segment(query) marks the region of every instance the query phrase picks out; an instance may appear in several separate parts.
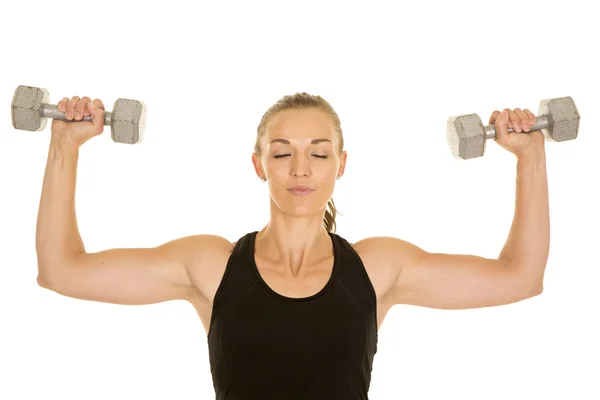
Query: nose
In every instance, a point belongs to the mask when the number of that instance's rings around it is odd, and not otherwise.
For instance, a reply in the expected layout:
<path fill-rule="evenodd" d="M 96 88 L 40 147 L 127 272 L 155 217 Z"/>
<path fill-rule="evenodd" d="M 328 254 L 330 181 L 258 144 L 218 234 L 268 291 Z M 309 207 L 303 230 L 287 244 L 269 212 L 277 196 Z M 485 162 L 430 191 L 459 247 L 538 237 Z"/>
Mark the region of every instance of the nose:
<path fill-rule="evenodd" d="M 310 173 L 310 169 L 308 160 L 305 157 L 301 156 L 296 156 L 298 157 L 294 157 L 294 159 L 292 167 L 292 175 L 295 177 L 305 177 L 309 175 Z"/>

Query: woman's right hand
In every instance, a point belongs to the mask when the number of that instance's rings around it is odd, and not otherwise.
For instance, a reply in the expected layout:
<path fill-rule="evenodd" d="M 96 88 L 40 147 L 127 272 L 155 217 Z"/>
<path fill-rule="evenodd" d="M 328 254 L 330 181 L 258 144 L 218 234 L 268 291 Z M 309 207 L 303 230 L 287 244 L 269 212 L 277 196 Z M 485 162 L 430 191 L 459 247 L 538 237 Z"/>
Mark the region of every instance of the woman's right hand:
<path fill-rule="evenodd" d="M 89 97 L 85 96 L 82 98 L 75 96 L 70 99 L 65 97 L 57 105 L 60 112 L 64 112 L 68 121 L 53 120 L 51 129 L 52 136 L 67 137 L 78 147 L 93 137 L 102 134 L 104 127 L 104 105 L 100 99 L 95 99 L 93 102 Z M 92 115 L 92 121 L 82 121 L 83 118 Z"/>

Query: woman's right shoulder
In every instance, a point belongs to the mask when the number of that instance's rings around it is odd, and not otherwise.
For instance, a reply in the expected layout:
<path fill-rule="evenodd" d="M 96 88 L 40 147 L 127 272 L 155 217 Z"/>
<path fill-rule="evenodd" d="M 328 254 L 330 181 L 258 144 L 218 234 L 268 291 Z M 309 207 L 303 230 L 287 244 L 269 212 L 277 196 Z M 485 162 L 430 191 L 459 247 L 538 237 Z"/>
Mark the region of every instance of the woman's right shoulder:
<path fill-rule="evenodd" d="M 191 280 L 205 298 L 211 302 L 224 274 L 229 259 L 237 242 L 232 242 L 222 236 L 209 234 L 201 234 L 184 237 L 177 240 L 177 252 L 185 265 Z"/>
<path fill-rule="evenodd" d="M 183 263 L 191 270 L 196 271 L 214 267 L 215 263 L 224 258 L 229 258 L 237 242 L 232 242 L 222 236 L 209 234 L 200 234 L 183 237 L 173 242 L 172 251 L 178 255 Z"/>

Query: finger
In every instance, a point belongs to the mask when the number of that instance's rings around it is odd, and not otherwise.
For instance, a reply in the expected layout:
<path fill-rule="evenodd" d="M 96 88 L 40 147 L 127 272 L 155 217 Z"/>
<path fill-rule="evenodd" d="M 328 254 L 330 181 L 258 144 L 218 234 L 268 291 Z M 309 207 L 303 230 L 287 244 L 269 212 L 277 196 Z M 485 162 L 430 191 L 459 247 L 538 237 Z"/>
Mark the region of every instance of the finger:
<path fill-rule="evenodd" d="M 510 109 L 506 108 L 501 111 L 506 114 L 507 114 L 507 125 L 508 129 L 512 129 L 514 127 L 512 123 L 508 117 L 508 113 L 512 112 L 511 111 Z"/>
<path fill-rule="evenodd" d="M 96 99 L 93 101 L 95 105 L 103 110 L 105 110 L 104 106 L 101 100 L 100 99 Z M 89 111 L 87 106 L 86 106 L 83 111 L 83 115 L 85 116 L 89 116 L 91 115 Z"/>
<path fill-rule="evenodd" d="M 508 133 L 508 123 L 510 122 L 507 110 L 505 108 L 498 116 L 494 124 L 495 124 L 496 140 L 504 141 Z"/>
<path fill-rule="evenodd" d="M 76 120 L 80 120 L 83 118 L 83 114 L 86 107 L 87 103 L 91 101 L 90 97 L 84 96 L 79 100 L 75 106 L 74 111 L 74 119 Z"/>
<path fill-rule="evenodd" d="M 69 98 L 65 97 L 59 101 L 57 105 L 59 111 L 63 113 L 65 113 L 67 108 L 67 104 L 69 100 Z"/>
<path fill-rule="evenodd" d="M 509 121 L 508 127 L 514 131 L 515 132 L 521 132 L 522 129 L 520 119 L 517 114 L 513 111 L 509 109 L 506 109 L 508 116 L 510 123 Z"/>
<path fill-rule="evenodd" d="M 492 113 L 492 114 L 489 120 L 489 124 L 494 124 L 496 120 L 499 116 L 501 113 L 500 111 L 496 110 Z"/>
<path fill-rule="evenodd" d="M 519 108 L 514 108 L 515 115 L 516 113 L 519 118 L 521 127 L 524 132 L 528 132 L 530 127 L 529 123 L 529 119 L 525 113 Z"/>
<path fill-rule="evenodd" d="M 73 96 L 68 102 L 67 104 L 66 117 L 68 120 L 72 120 L 74 115 L 74 108 L 76 103 L 80 100 L 80 96 Z"/>
<path fill-rule="evenodd" d="M 100 99 L 96 99 L 93 101 L 95 105 L 103 110 L 105 110 L 105 108 L 101 100 Z"/>
<path fill-rule="evenodd" d="M 535 125 L 536 123 L 536 116 L 528 109 L 524 109 L 523 111 L 527 116 L 529 120 L 530 127 Z"/>

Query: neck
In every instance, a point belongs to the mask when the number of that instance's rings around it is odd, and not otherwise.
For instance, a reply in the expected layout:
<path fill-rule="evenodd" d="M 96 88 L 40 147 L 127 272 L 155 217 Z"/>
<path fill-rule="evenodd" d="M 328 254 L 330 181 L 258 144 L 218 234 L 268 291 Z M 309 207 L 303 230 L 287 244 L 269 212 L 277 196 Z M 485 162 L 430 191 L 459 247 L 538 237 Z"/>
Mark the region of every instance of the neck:
<path fill-rule="evenodd" d="M 291 272 L 296 275 L 303 266 L 315 264 L 325 257 L 332 255 L 331 239 L 323 224 L 323 215 L 318 214 L 296 217 L 284 214 L 279 210 L 272 210 L 270 222 L 258 233 L 256 240 L 256 247 L 260 249 L 261 256 Z"/>

